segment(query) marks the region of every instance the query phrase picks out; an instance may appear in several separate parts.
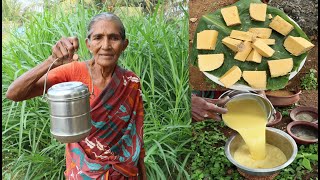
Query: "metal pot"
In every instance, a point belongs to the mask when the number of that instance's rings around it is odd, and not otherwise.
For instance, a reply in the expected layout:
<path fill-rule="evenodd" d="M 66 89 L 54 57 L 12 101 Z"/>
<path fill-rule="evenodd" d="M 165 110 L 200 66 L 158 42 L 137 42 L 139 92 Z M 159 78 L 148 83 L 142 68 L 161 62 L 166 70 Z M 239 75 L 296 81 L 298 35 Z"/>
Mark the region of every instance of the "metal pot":
<path fill-rule="evenodd" d="M 89 98 L 90 94 L 87 86 L 80 82 L 73 81 L 71 82 L 65 82 L 54 85 L 48 89 L 47 96 L 49 103 L 49 107 L 51 123 L 51 134 L 59 141 L 63 143 L 69 143 L 78 142 L 82 140 L 89 135 L 91 128 L 90 105 Z"/>
<path fill-rule="evenodd" d="M 236 161 L 234 160 L 233 156 L 238 147 L 245 143 L 241 136 L 237 133 L 230 137 L 226 143 L 225 148 L 225 153 L 229 161 L 235 165 L 236 166 L 243 172 L 254 176 L 267 176 L 272 175 L 291 164 L 294 160 L 297 154 L 297 146 L 293 138 L 291 137 L 286 133 L 280 130 L 275 128 L 267 127 L 266 130 L 266 141 L 267 143 L 277 147 L 284 153 L 287 159 L 287 162 L 279 166 L 272 168 L 261 169 L 257 169 L 246 167 L 240 164 Z"/>
<path fill-rule="evenodd" d="M 269 100 L 261 95 L 258 94 L 254 91 L 246 91 L 232 90 L 228 90 L 219 97 L 219 99 L 221 99 L 227 96 L 230 98 L 226 103 L 225 105 L 229 102 L 242 99 L 252 99 L 257 101 L 266 112 L 268 121 L 269 121 L 276 112 L 275 108 L 273 106 Z"/>

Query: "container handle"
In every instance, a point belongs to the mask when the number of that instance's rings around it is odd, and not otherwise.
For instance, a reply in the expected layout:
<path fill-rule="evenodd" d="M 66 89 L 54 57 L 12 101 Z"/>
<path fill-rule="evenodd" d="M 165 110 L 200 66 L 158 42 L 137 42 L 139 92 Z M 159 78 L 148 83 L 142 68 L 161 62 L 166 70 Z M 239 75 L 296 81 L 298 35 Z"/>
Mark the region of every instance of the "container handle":
<path fill-rule="evenodd" d="M 60 59 L 58 58 L 56 58 L 49 67 L 47 71 L 44 84 L 44 88 L 42 98 L 43 100 L 45 96 L 46 87 L 47 83 L 48 74 L 53 64 L 58 60 Z M 93 85 L 92 74 L 87 62 L 86 63 L 87 67 L 89 72 L 92 85 L 92 90 L 90 94 L 91 97 L 91 95 L 95 96 L 94 93 L 94 89 Z"/>
<path fill-rule="evenodd" d="M 94 98 L 95 97 L 94 90 L 94 86 L 92 77 L 92 73 L 88 63 L 89 62 L 85 61 L 87 68 L 89 72 L 91 82 L 92 86 L 92 90 L 90 94 L 91 97 L 91 94 Z"/>
<path fill-rule="evenodd" d="M 47 71 L 44 84 L 44 88 L 42 98 L 43 100 L 45 96 L 46 87 L 47 83 L 46 85 L 47 82 L 48 74 L 52 66 L 59 58 L 56 58 L 49 67 Z"/>

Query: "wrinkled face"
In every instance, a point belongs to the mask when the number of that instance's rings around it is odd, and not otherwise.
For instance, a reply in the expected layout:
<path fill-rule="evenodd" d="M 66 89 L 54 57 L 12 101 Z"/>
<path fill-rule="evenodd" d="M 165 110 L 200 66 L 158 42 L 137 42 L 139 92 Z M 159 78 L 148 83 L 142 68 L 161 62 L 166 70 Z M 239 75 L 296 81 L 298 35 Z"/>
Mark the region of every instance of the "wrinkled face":
<path fill-rule="evenodd" d="M 116 64 L 120 55 L 126 48 L 128 44 L 128 39 L 124 40 L 121 38 L 119 25 L 115 22 L 108 20 L 99 20 L 92 25 L 90 39 L 86 39 L 86 44 L 88 48 L 91 52 L 96 63 L 103 67 L 108 67 L 112 66 Z"/>

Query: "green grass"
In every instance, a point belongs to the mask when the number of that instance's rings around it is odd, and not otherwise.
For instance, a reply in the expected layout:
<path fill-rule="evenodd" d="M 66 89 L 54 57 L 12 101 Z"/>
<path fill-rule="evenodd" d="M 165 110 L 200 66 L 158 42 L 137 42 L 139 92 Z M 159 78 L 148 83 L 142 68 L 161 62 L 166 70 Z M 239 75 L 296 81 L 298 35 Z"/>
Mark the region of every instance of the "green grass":
<path fill-rule="evenodd" d="M 146 14 L 142 16 L 121 18 L 126 28 L 129 46 L 118 61 L 125 67 L 135 72 L 141 79 L 145 112 L 144 131 L 144 140 L 146 152 L 145 162 L 149 179 L 189 179 L 189 175 L 185 168 L 190 155 L 189 145 L 191 138 L 191 131 L 190 102 L 188 88 L 188 18 L 187 14 L 183 19 L 165 18 L 162 6 L 157 5 L 156 13 Z M 67 13 L 60 11 L 58 7 L 53 7 L 41 14 L 35 14 L 29 18 L 23 20 L 26 31 L 24 37 L 13 33 L 8 41 L 3 42 L 2 69 L 3 78 L 2 93 L 3 110 L 2 115 L 2 152 L 3 158 L 2 165 L 3 169 L 2 174 L 3 179 L 19 179 L 23 177 L 27 179 L 64 179 L 63 173 L 65 169 L 64 151 L 65 145 L 58 142 L 51 136 L 49 115 L 47 102 L 40 97 L 18 103 L 10 101 L 5 98 L 5 93 L 11 82 L 24 72 L 35 66 L 51 54 L 51 46 L 63 36 L 75 36 L 79 38 L 80 46 L 78 53 L 82 60 L 90 58 L 89 53 L 85 46 L 86 24 L 92 16 L 100 12 L 99 9 L 78 4 L 76 8 Z"/>

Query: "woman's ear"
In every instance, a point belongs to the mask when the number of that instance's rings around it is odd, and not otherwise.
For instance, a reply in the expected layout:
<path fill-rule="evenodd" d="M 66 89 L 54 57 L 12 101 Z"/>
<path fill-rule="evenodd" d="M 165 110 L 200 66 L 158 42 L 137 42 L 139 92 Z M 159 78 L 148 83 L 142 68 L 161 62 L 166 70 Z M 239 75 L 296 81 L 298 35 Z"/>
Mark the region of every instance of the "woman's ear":
<path fill-rule="evenodd" d="M 129 42 L 128 39 L 125 39 L 123 43 L 123 47 L 122 51 L 124 51 L 127 47 Z"/>
<path fill-rule="evenodd" d="M 92 52 L 90 49 L 91 45 L 90 47 L 90 41 L 87 37 L 85 41 L 86 42 L 86 46 L 89 50 L 91 54 Z"/>

